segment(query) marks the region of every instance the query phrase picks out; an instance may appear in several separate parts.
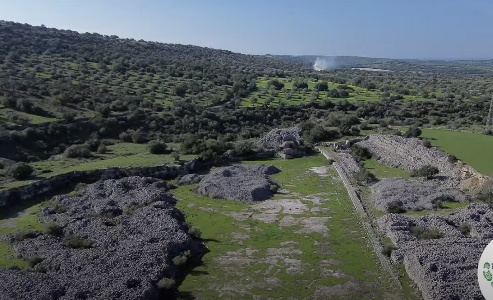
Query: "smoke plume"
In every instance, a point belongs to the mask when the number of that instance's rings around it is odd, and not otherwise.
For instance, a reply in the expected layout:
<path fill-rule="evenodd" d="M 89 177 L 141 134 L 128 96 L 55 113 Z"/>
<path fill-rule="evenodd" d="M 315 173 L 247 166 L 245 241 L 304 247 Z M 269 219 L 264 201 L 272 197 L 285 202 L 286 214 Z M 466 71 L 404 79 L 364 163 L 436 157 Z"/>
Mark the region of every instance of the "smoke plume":
<path fill-rule="evenodd" d="M 335 68 L 336 67 L 335 58 L 317 58 L 313 66 L 313 69 L 316 71 L 322 71 Z"/>

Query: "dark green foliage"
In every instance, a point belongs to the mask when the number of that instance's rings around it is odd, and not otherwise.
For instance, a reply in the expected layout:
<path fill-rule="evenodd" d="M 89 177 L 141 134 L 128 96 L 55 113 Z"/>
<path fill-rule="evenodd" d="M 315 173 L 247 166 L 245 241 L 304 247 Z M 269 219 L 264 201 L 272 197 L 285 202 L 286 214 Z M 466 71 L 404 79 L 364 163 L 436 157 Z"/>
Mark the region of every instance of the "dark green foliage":
<path fill-rule="evenodd" d="M 448 162 L 450 163 L 454 163 L 458 161 L 457 157 L 453 155 L 449 154 L 447 158 Z"/>
<path fill-rule="evenodd" d="M 191 226 L 189 229 L 188 233 L 194 237 L 197 238 L 201 238 L 201 233 L 202 235 L 200 228 L 196 226 Z"/>
<path fill-rule="evenodd" d="M 404 213 L 407 211 L 398 203 L 392 202 L 387 204 L 386 209 L 388 213 L 394 213 L 401 214 L 399 213 Z"/>
<path fill-rule="evenodd" d="M 29 178 L 32 174 L 34 170 L 29 164 L 24 163 L 20 162 L 22 163 L 17 163 L 10 166 L 7 170 L 6 175 L 13 178 L 17 180 L 24 180 Z"/>
<path fill-rule="evenodd" d="M 92 152 L 90 151 L 89 146 L 85 144 L 80 144 L 82 145 L 74 145 L 67 147 L 62 155 L 66 158 L 88 158 L 93 156 Z"/>
<path fill-rule="evenodd" d="M 61 226 L 54 224 L 49 224 L 47 225 L 45 230 L 46 234 L 59 237 L 62 236 L 63 236 L 63 229 Z"/>
<path fill-rule="evenodd" d="M 464 236 L 469 237 L 470 235 L 471 229 L 471 225 L 468 223 L 462 223 L 458 228 L 459 230 Z"/>
<path fill-rule="evenodd" d="M 383 254 L 388 257 L 390 257 L 393 250 L 397 249 L 394 245 L 389 243 L 385 243 L 383 246 L 382 250 L 382 254 Z"/>
<path fill-rule="evenodd" d="M 23 241 L 23 240 L 37 237 L 40 233 L 35 231 L 27 230 L 23 230 L 15 233 L 13 235 L 14 240 L 19 241 Z"/>
<path fill-rule="evenodd" d="M 107 148 L 106 145 L 102 144 L 100 144 L 97 149 L 97 153 L 100 154 L 104 154 L 107 152 Z"/>
<path fill-rule="evenodd" d="M 434 228 L 427 228 L 420 226 L 412 226 L 410 229 L 411 234 L 419 240 L 423 240 L 438 239 L 442 237 L 443 236 L 441 232 Z"/>
<path fill-rule="evenodd" d="M 305 124 L 306 131 L 305 129 L 303 132 L 303 138 L 307 143 L 312 144 L 319 142 L 332 140 L 338 137 L 339 137 L 339 133 L 333 130 L 328 130 L 321 125 L 313 125 Z"/>
<path fill-rule="evenodd" d="M 150 153 L 155 154 L 165 154 L 167 151 L 167 146 L 164 142 L 155 140 L 148 142 L 148 146 Z"/>
<path fill-rule="evenodd" d="M 372 154 L 369 152 L 367 148 L 355 144 L 351 146 L 351 152 L 354 159 L 359 162 L 362 161 L 373 158 L 372 157 Z"/>
<path fill-rule="evenodd" d="M 414 137 L 418 137 L 420 136 L 422 132 L 420 128 L 413 126 L 412 125 L 403 135 L 403 137 L 408 138 Z"/>
<path fill-rule="evenodd" d="M 367 184 L 371 184 L 377 182 L 378 180 L 374 174 L 365 169 L 363 169 L 353 175 L 354 179 L 359 182 L 362 183 Z"/>
<path fill-rule="evenodd" d="M 315 85 L 315 89 L 319 91 L 326 91 L 328 90 L 328 86 L 327 82 L 320 82 Z"/>
<path fill-rule="evenodd" d="M 98 147 L 101 145 L 101 141 L 98 139 L 91 139 L 87 141 L 86 140 L 85 146 L 86 144 L 89 150 L 94 152 L 97 151 Z"/>
<path fill-rule="evenodd" d="M 93 242 L 87 239 L 80 237 L 72 235 L 69 235 L 71 236 L 67 236 L 64 240 L 64 243 L 67 247 L 77 249 L 85 249 L 92 248 L 93 246 Z"/>
<path fill-rule="evenodd" d="M 27 259 L 28 265 L 32 268 L 33 268 L 37 265 L 43 261 L 44 260 L 40 257 L 38 256 L 34 256 L 32 257 L 31 257 Z"/>
<path fill-rule="evenodd" d="M 284 83 L 276 79 L 272 79 L 267 82 L 267 88 L 274 87 L 275 90 L 282 90 L 280 89 L 284 88 Z"/>
<path fill-rule="evenodd" d="M 175 162 L 179 162 L 180 160 L 180 154 L 178 152 L 174 151 L 170 154 L 171 156 Z"/>
<path fill-rule="evenodd" d="M 422 167 L 421 168 L 412 170 L 411 172 L 411 176 L 414 177 L 424 177 L 428 179 L 432 179 L 431 178 L 439 173 L 439 169 L 437 167 L 429 165 L 426 165 Z"/>

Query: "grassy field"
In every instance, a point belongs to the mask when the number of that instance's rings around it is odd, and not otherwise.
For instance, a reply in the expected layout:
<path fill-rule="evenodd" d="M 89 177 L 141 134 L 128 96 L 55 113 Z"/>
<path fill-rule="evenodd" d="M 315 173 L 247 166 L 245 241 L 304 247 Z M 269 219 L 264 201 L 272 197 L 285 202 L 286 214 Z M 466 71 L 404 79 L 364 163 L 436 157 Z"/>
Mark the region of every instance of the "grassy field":
<path fill-rule="evenodd" d="M 429 138 L 432 145 L 437 147 L 448 153 L 454 155 L 459 159 L 470 165 L 483 174 L 493 176 L 493 160 L 491 157 L 491 149 L 493 149 L 493 136 L 490 136 L 479 133 L 441 130 L 428 129 L 424 129 L 421 137 Z"/>
<path fill-rule="evenodd" d="M 408 178 L 410 177 L 410 172 L 407 171 L 402 169 L 396 168 L 391 167 L 379 162 L 375 159 L 369 159 L 364 162 L 364 167 L 378 178 L 391 178 L 395 177 Z"/>
<path fill-rule="evenodd" d="M 335 171 L 321 155 L 292 160 L 272 160 L 259 162 L 277 166 L 282 172 L 272 177 L 281 185 L 282 193 L 271 200 L 256 204 L 236 202 L 199 196 L 194 192 L 195 186 L 182 186 L 173 191 L 178 200 L 178 206 L 186 215 L 187 221 L 199 227 L 210 251 L 204 258 L 204 264 L 194 269 L 180 287 L 183 300 L 194 296 L 198 299 L 270 299 L 274 298 L 307 299 L 380 299 L 390 295 L 400 299 L 412 299 L 412 296 L 391 289 L 374 253 L 368 244 L 344 187 L 339 180 Z M 326 173 L 321 176 L 312 171 L 311 167 L 327 167 Z M 307 226 L 310 222 L 314 223 L 313 227 Z"/>

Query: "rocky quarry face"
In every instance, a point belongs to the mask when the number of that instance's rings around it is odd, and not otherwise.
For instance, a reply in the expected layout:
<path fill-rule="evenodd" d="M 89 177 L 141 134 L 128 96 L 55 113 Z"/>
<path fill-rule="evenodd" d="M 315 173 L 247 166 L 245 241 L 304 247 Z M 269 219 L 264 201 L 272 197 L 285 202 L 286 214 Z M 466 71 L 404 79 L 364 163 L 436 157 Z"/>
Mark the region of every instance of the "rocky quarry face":
<path fill-rule="evenodd" d="M 273 166 L 261 165 L 250 165 L 241 164 L 218 168 L 213 170 L 202 179 L 199 184 L 198 193 L 214 198 L 220 198 L 232 200 L 247 201 L 259 201 L 266 200 L 272 197 L 278 187 L 276 183 L 269 179 L 268 176 L 280 172 L 280 170 Z"/>
<path fill-rule="evenodd" d="M 262 138 L 258 141 L 257 146 L 263 149 L 268 150 L 275 150 L 276 156 L 285 159 L 289 159 L 297 157 L 301 157 L 306 155 L 306 150 L 303 145 L 302 132 L 300 128 L 296 127 L 290 127 L 292 128 L 274 129 L 269 132 Z"/>
<path fill-rule="evenodd" d="M 385 212 L 389 204 L 394 204 L 406 210 L 416 210 L 431 209 L 435 208 L 439 201 L 453 201 L 462 202 L 470 200 L 470 196 L 457 189 L 442 186 L 429 182 L 399 178 L 387 178 L 379 181 L 371 186 L 373 200 L 376 208 Z"/>
<path fill-rule="evenodd" d="M 428 148 L 423 145 L 422 141 L 416 138 L 405 138 L 398 136 L 374 134 L 356 144 L 369 150 L 372 155 L 380 161 L 390 166 L 404 169 L 410 171 L 428 165 L 434 166 L 438 168 L 440 172 L 436 177 L 440 184 L 452 187 L 458 187 L 463 190 L 470 190 L 478 187 L 485 182 L 485 178 L 471 167 L 466 165 L 459 161 L 455 162 L 450 162 L 447 154 L 436 148 L 432 147 Z"/>
<path fill-rule="evenodd" d="M 64 195 L 55 197 L 53 205 L 43 209 L 40 215 L 41 221 L 57 229 L 51 234 L 35 233 L 34 237 L 21 240 L 11 237 L 9 241 L 18 256 L 24 259 L 39 258 L 40 262 L 34 267 L 34 271 L 0 269 L 0 299 L 156 299 L 161 295 L 156 283 L 163 278 L 175 279 L 180 271 L 173 258 L 183 256 L 190 260 L 201 257 L 205 249 L 201 241 L 191 236 L 182 214 L 174 205 L 176 200 L 163 188 L 163 182 L 156 179 L 140 177 L 129 177 L 123 179 L 102 181 L 89 186 L 77 196 Z"/>
<path fill-rule="evenodd" d="M 410 277 L 418 286 L 425 300 L 438 299 L 483 299 L 477 281 L 477 265 L 484 247 L 493 239 L 493 210 L 485 204 L 472 204 L 458 212 L 447 217 L 437 216 L 415 217 L 392 214 L 385 215 L 378 220 L 379 227 L 392 241 L 399 248 L 391 254 L 391 259 L 396 262 L 403 262 Z M 434 231 L 434 239 L 426 239 L 426 235 L 422 234 L 420 239 L 416 229 L 424 229 L 429 232 Z"/>

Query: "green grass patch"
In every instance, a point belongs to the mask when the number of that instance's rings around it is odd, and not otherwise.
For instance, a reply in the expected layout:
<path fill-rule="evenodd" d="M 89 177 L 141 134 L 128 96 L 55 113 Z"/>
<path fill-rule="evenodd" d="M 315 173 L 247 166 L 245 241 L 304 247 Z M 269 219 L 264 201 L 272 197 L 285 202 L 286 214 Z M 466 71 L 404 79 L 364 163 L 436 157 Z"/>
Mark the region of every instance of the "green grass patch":
<path fill-rule="evenodd" d="M 408 178 L 410 177 L 410 172 L 399 168 L 396 168 L 388 166 L 380 162 L 375 159 L 369 159 L 364 161 L 364 167 L 369 171 L 377 176 L 377 178 L 391 178 L 395 177 Z"/>
<path fill-rule="evenodd" d="M 491 158 L 491 149 L 493 149 L 493 136 L 490 136 L 474 132 L 468 132 L 428 129 L 424 129 L 421 137 L 429 138 L 432 145 L 437 147 L 448 153 L 452 154 L 484 175 L 493 175 L 493 161 Z"/>

